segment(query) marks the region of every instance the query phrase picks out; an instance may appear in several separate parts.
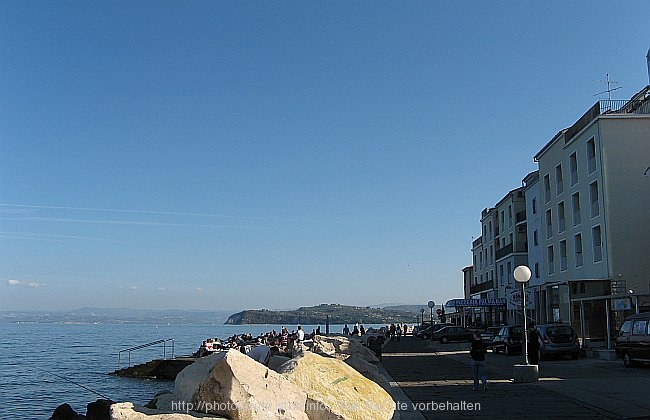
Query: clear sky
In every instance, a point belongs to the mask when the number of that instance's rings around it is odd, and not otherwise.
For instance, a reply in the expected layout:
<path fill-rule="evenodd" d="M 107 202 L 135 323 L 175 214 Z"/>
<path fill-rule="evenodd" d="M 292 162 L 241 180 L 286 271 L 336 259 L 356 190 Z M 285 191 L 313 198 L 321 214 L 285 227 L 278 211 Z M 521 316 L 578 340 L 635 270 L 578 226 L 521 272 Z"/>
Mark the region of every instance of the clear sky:
<path fill-rule="evenodd" d="M 0 310 L 77 308 L 82 306 L 201 309 L 289 308 L 326 303 L 358 305 L 439 303 L 462 296 L 462 267 L 471 264 L 471 241 L 480 235 L 480 211 L 493 206 L 536 167 L 532 157 L 561 129 L 570 125 L 600 98 L 606 73 L 616 82 L 612 98 L 626 99 L 649 83 L 645 56 L 650 45 L 650 1 L 326 1 L 202 1 L 6 1 L 0 3 Z"/>

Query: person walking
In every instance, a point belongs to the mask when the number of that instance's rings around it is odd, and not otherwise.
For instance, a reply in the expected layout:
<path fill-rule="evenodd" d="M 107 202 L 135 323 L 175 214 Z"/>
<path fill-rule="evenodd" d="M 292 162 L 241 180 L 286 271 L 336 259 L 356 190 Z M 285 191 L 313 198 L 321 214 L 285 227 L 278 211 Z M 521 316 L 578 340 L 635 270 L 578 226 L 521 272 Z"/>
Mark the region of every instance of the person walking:
<path fill-rule="evenodd" d="M 479 379 L 481 380 L 484 390 L 487 390 L 488 384 L 485 368 L 485 355 L 487 352 L 487 348 L 481 339 L 479 331 L 474 331 L 470 352 L 473 381 L 473 391 L 479 391 Z"/>

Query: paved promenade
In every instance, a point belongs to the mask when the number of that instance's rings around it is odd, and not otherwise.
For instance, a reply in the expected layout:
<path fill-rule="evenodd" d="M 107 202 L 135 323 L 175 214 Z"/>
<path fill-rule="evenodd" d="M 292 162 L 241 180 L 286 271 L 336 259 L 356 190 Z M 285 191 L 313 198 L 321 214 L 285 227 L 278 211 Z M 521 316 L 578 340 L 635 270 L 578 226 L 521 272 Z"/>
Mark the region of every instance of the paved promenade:
<path fill-rule="evenodd" d="M 542 361 L 540 365 L 540 382 L 526 384 L 517 384 L 512 381 L 514 365 L 522 362 L 522 357 L 488 354 L 486 362 L 489 385 L 487 391 L 472 391 L 471 367 L 468 353 L 469 343 L 449 344 L 445 345 L 408 336 L 400 340 L 389 340 L 383 348 L 382 365 L 391 378 L 396 402 L 402 420 L 444 418 L 494 417 L 505 418 L 568 418 L 572 417 L 591 418 L 625 418 L 650 419 L 650 368 L 632 369 L 624 368 L 621 361 L 608 361 L 593 359 Z"/>

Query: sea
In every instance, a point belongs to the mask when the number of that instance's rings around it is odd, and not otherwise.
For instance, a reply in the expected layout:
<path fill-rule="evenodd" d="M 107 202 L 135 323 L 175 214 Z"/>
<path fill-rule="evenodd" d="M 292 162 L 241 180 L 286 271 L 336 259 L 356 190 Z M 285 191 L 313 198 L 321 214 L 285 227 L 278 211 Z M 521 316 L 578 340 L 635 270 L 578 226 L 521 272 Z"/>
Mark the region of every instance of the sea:
<path fill-rule="evenodd" d="M 129 357 L 128 352 L 123 352 L 118 356 L 121 350 L 161 340 L 166 342 L 130 352 L 130 361 L 132 365 L 163 357 L 189 355 L 197 351 L 204 339 L 211 338 L 225 339 L 236 334 L 250 333 L 254 336 L 275 330 L 279 332 L 283 325 L 184 325 L 37 323 L 0 323 L 0 419 L 49 419 L 55 408 L 64 403 L 69 403 L 77 413 L 85 414 L 87 404 L 103 397 L 116 401 L 129 401 L 143 406 L 162 390 L 174 390 L 174 381 L 118 377 L 109 374 L 120 367 L 127 367 Z M 330 333 L 341 333 L 344 325 L 330 325 Z M 305 332 L 310 333 L 318 325 L 302 325 Z M 297 326 L 285 325 L 291 332 Z M 321 332 L 325 334 L 325 326 L 320 324 Z M 380 327 L 380 325 L 366 325 L 366 327 Z"/>

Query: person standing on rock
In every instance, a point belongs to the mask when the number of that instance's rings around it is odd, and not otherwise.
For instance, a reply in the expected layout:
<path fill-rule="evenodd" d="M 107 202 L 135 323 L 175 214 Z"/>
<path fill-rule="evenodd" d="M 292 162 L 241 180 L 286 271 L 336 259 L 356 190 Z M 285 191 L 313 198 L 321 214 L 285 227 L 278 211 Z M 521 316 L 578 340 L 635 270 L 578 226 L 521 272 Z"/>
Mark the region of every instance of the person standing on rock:
<path fill-rule="evenodd" d="M 396 333 L 397 341 L 401 341 L 400 340 L 402 334 L 402 331 L 401 324 L 397 324 L 396 327 Z"/>
<path fill-rule="evenodd" d="M 305 336 L 304 329 L 303 331 L 301 325 L 298 325 L 297 328 L 297 340 L 300 344 L 303 340 L 304 341 Z"/>
<path fill-rule="evenodd" d="M 473 381 L 474 381 L 473 388 L 474 392 L 479 390 L 479 379 L 481 380 L 484 390 L 487 390 L 488 383 L 485 368 L 485 355 L 487 352 L 487 348 L 485 344 L 481 339 L 479 331 L 474 331 L 470 352 Z"/>
<path fill-rule="evenodd" d="M 347 335 L 346 336 L 350 335 L 350 330 L 347 324 L 345 324 L 343 330 L 343 335 Z"/>

